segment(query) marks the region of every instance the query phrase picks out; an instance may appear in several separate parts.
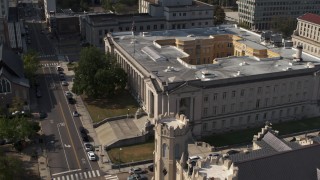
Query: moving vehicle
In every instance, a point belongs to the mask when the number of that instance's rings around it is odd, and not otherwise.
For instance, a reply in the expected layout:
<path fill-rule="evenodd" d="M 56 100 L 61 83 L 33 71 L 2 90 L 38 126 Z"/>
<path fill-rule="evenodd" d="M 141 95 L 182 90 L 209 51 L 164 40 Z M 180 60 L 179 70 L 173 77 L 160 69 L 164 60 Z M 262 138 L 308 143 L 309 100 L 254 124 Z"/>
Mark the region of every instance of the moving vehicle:
<path fill-rule="evenodd" d="M 134 174 L 130 175 L 127 179 L 128 180 L 148 180 L 148 179 L 145 175 L 139 174 Z"/>
<path fill-rule="evenodd" d="M 62 86 L 68 86 L 69 85 L 67 81 L 63 81 L 61 82 Z"/>
<path fill-rule="evenodd" d="M 93 151 L 93 145 L 89 143 L 84 143 L 85 150 L 88 151 Z"/>

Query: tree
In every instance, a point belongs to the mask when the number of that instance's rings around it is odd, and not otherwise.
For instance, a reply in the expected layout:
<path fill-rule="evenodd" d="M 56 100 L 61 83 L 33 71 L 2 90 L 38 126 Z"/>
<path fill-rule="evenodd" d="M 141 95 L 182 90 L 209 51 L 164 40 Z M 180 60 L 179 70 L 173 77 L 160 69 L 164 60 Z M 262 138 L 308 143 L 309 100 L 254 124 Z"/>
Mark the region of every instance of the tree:
<path fill-rule="evenodd" d="M 225 17 L 226 17 L 224 10 L 219 6 L 218 5 L 214 6 L 214 25 L 218 25 L 221 24 L 225 21 Z"/>
<path fill-rule="evenodd" d="M 271 29 L 275 32 L 281 33 L 284 37 L 290 37 L 293 33 L 293 32 L 296 28 L 297 20 L 294 18 L 285 17 L 277 16 L 273 16 L 271 20 Z"/>
<path fill-rule="evenodd" d="M 5 155 L 4 152 L 0 151 L 0 179 L 6 180 L 10 180 L 23 179 L 27 176 L 24 176 L 27 174 L 27 170 L 23 168 L 23 164 L 22 161 L 15 157 Z"/>
<path fill-rule="evenodd" d="M 26 77 L 33 83 L 35 82 L 36 73 L 39 67 L 39 63 L 40 65 L 38 58 L 38 54 L 34 51 L 30 51 L 23 55 L 24 71 Z"/>
<path fill-rule="evenodd" d="M 81 11 L 88 11 L 89 9 L 89 8 L 88 4 L 86 0 L 81 0 L 80 3 Z"/>
<path fill-rule="evenodd" d="M 20 97 L 14 97 L 10 106 L 9 111 L 10 112 L 21 111 L 23 110 L 24 102 Z"/>
<path fill-rule="evenodd" d="M 113 7 L 112 6 L 111 0 L 102 0 L 102 8 L 103 6 L 104 10 L 109 11 L 114 11 Z"/>
<path fill-rule="evenodd" d="M 124 89 L 127 81 L 127 76 L 123 69 L 122 70 L 116 62 L 114 57 L 109 54 L 105 55 L 105 54 L 95 47 L 86 47 L 88 48 L 83 48 L 80 54 L 80 60 L 75 70 L 75 78 L 73 87 L 72 91 L 78 94 L 82 94 L 84 93 L 89 96 L 98 97 L 110 96 L 114 95 L 116 91 L 120 91 Z"/>
<path fill-rule="evenodd" d="M 117 13 L 121 14 L 125 14 L 126 12 L 125 8 L 126 10 L 125 6 L 126 7 L 124 4 L 120 3 L 115 3 L 117 4 L 114 4 L 113 8 Z"/>
<path fill-rule="evenodd" d="M 15 116 L 11 118 L 3 117 L 0 118 L 0 139 L 7 139 L 11 140 L 15 143 L 24 139 L 32 137 L 40 130 L 40 128 L 39 123 L 28 120 L 25 117 Z"/>

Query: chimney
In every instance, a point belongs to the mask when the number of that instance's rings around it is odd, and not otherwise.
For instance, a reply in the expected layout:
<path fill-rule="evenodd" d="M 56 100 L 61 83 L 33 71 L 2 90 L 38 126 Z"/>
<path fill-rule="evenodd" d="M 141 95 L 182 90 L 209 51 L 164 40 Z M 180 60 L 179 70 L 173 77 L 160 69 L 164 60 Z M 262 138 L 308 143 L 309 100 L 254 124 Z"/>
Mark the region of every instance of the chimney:
<path fill-rule="evenodd" d="M 302 52 L 303 46 L 302 45 L 298 45 L 297 47 L 297 51 L 295 59 L 299 59 L 297 60 L 302 61 L 303 60 L 302 57 Z"/>

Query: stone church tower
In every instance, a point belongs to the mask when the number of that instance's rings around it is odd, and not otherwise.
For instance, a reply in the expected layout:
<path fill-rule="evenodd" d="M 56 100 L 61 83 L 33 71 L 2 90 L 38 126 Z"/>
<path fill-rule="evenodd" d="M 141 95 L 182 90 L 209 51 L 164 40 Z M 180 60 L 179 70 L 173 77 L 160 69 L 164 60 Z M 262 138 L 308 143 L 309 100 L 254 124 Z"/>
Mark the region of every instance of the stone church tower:
<path fill-rule="evenodd" d="M 176 169 L 176 161 L 182 162 L 186 162 L 188 155 L 188 141 L 191 136 L 191 132 L 189 128 L 189 120 L 183 115 L 165 114 L 166 115 L 160 115 L 158 119 L 155 124 L 155 136 L 154 169 L 155 174 L 154 177 L 155 180 L 175 180 L 177 175 Z"/>

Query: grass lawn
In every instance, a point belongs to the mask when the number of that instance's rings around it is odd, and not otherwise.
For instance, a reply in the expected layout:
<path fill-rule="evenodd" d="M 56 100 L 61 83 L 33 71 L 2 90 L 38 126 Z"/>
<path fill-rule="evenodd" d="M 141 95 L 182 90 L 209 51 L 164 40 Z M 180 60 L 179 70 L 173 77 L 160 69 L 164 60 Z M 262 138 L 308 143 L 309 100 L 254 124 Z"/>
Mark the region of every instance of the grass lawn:
<path fill-rule="evenodd" d="M 119 163 L 119 152 L 120 154 L 120 163 L 124 163 L 133 162 L 144 160 L 153 159 L 153 153 L 155 145 L 154 144 L 154 138 L 152 138 L 152 139 L 145 143 L 141 144 L 124 147 L 121 148 L 122 149 L 120 152 L 120 148 L 119 148 L 115 148 L 108 151 L 108 154 L 112 162 L 116 164 Z"/>
<path fill-rule="evenodd" d="M 252 141 L 254 135 L 258 134 L 261 130 L 262 125 L 261 127 L 232 132 L 224 134 L 221 134 L 205 137 L 201 140 L 205 142 L 206 142 L 216 147 L 219 147 L 229 145 L 244 143 L 248 142 L 248 143 Z M 273 125 L 272 126 L 274 130 L 278 130 L 280 135 L 284 135 L 309 130 L 316 129 L 320 128 L 320 118 L 309 118 L 311 119 L 307 119 L 298 121 L 285 122 Z"/>
<path fill-rule="evenodd" d="M 98 122 L 106 118 L 111 117 L 123 115 L 126 115 L 129 111 L 129 114 L 134 114 L 137 110 L 139 107 L 137 103 L 133 97 L 126 91 L 124 91 L 121 95 L 117 95 L 111 98 L 106 99 L 97 99 L 89 98 L 85 96 L 81 96 L 90 114 L 93 121 L 94 122 Z"/>

